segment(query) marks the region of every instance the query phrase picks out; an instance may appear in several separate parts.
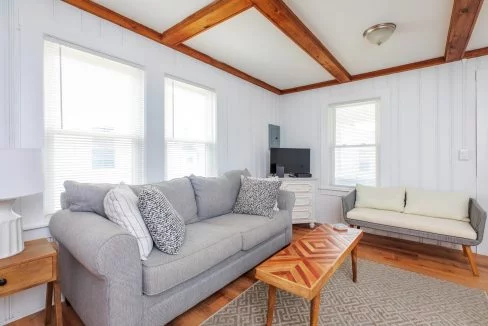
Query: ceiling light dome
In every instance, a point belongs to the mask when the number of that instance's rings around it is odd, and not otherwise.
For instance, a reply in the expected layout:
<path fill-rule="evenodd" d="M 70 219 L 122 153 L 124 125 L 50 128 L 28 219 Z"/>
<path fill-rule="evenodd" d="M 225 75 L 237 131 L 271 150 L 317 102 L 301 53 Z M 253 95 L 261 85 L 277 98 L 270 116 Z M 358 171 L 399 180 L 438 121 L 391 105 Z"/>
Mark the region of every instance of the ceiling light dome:
<path fill-rule="evenodd" d="M 388 40 L 396 29 L 396 25 L 393 23 L 382 23 L 370 27 L 364 31 L 363 36 L 365 38 L 371 43 L 379 46 Z"/>

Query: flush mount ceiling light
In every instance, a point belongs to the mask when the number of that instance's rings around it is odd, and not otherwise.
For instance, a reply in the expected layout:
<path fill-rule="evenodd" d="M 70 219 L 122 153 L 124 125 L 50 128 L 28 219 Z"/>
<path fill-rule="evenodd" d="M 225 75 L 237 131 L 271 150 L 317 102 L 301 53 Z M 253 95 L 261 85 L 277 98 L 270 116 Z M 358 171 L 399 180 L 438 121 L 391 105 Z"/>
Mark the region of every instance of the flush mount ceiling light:
<path fill-rule="evenodd" d="M 365 38 L 371 43 L 379 46 L 388 40 L 396 29 L 396 24 L 392 23 L 382 23 L 370 27 L 364 31 L 363 36 Z"/>

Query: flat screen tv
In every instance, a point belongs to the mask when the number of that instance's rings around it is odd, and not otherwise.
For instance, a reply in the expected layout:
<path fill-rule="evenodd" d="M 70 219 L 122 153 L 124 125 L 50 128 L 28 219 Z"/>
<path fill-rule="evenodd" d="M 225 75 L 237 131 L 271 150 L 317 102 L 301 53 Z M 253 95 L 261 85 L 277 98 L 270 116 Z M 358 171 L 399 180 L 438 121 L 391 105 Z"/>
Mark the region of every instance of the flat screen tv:
<path fill-rule="evenodd" d="M 276 174 L 276 166 L 284 166 L 284 172 L 288 174 L 297 173 L 310 173 L 310 149 L 284 148 L 271 148 L 270 151 L 270 174 Z"/>

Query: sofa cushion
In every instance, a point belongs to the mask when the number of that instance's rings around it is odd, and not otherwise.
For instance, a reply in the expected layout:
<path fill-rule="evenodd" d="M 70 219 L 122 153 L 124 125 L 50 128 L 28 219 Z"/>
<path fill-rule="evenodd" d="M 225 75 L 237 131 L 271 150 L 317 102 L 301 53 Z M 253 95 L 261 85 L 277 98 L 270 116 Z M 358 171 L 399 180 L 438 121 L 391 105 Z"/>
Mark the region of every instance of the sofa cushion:
<path fill-rule="evenodd" d="M 446 192 L 434 191 L 412 188 L 407 188 L 406 204 L 404 213 L 437 217 L 448 219 L 453 219 L 463 221 L 469 221 L 469 196 L 460 192 Z"/>
<path fill-rule="evenodd" d="M 139 196 L 138 207 L 150 234 L 157 248 L 163 252 L 170 254 L 178 254 L 185 240 L 185 224 L 183 219 L 173 207 L 164 194 L 156 187 L 149 186 L 143 189 Z"/>
<path fill-rule="evenodd" d="M 108 191 L 108 192 L 104 199 L 104 204 L 105 212 L 109 220 L 119 225 L 129 232 L 137 239 L 141 260 L 146 260 L 153 247 L 153 240 L 140 213 L 138 206 L 138 198 L 127 184 L 121 184 Z"/>
<path fill-rule="evenodd" d="M 156 295 L 192 278 L 240 251 L 242 244 L 241 237 L 229 228 L 221 226 L 198 222 L 186 226 L 186 239 L 178 255 L 172 255 L 166 254 L 154 248 L 146 261 L 143 261 L 143 292 L 147 295 Z"/>
<path fill-rule="evenodd" d="M 379 209 L 395 211 L 399 212 L 403 212 L 405 203 L 405 187 L 376 187 L 366 186 L 358 184 L 356 187 L 356 198 L 355 207 L 361 207 Z"/>
<path fill-rule="evenodd" d="M 248 169 L 245 170 L 240 170 L 230 171 L 219 177 L 203 177 L 192 175 L 189 177 L 194 190 L 197 207 L 197 213 L 199 220 L 230 213 L 232 210 L 236 200 L 237 195 L 239 191 L 241 182 L 239 177 L 242 175 L 249 175 Z"/>
<path fill-rule="evenodd" d="M 426 232 L 474 240 L 477 239 L 477 234 L 470 224 L 469 222 L 418 215 L 366 208 L 355 208 L 347 213 L 347 217 L 350 219 L 385 225 L 407 229 L 411 229 Z"/>
<path fill-rule="evenodd" d="M 241 214 L 230 214 L 208 219 L 202 222 L 211 225 L 225 227 L 233 230 L 233 232 L 240 233 L 242 238 L 242 250 L 248 250 L 282 232 L 290 225 L 289 215 L 288 211 L 280 210 L 282 211 L 275 212 L 272 220 L 264 216 Z"/>
<path fill-rule="evenodd" d="M 235 204 L 233 210 L 234 213 L 241 214 L 260 215 L 272 217 L 274 213 L 274 207 L 277 206 L 277 202 L 279 191 L 282 181 L 274 178 L 255 178 L 243 176 L 241 180 L 241 187 Z"/>
<path fill-rule="evenodd" d="M 64 209 L 69 209 L 74 212 L 93 212 L 104 217 L 106 217 L 104 206 L 104 199 L 109 190 L 117 186 L 116 184 L 98 183 L 84 183 L 68 180 L 64 182 L 65 192 L 61 201 Z"/>
<path fill-rule="evenodd" d="M 198 221 L 197 214 L 197 208 L 194 191 L 189 178 L 186 177 L 151 184 L 159 189 L 166 197 L 174 208 L 183 218 L 186 224 L 193 223 Z M 144 186 L 132 186 L 132 188 L 137 195 L 140 193 Z"/>

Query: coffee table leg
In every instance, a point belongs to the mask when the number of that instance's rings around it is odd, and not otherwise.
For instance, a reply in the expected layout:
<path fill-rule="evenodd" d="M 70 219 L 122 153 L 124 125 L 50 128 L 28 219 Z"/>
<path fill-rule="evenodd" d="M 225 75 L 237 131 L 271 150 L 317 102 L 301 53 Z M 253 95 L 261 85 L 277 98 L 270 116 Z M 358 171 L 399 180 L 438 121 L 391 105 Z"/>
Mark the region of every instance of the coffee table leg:
<path fill-rule="evenodd" d="M 311 326 L 315 326 L 318 325 L 318 319 L 320 308 L 320 292 L 317 296 L 312 299 L 311 304 L 310 323 Z"/>
<path fill-rule="evenodd" d="M 53 286 L 53 282 L 49 282 L 48 284 L 47 282 L 46 297 L 45 316 L 45 325 L 49 325 L 51 324 L 52 312 L 52 306 Z"/>
<path fill-rule="evenodd" d="M 353 278 L 353 282 L 357 282 L 357 250 L 358 246 L 356 245 L 351 252 L 352 264 L 352 270 Z"/>
<path fill-rule="evenodd" d="M 276 300 L 276 287 L 269 285 L 268 288 L 268 305 L 267 318 L 267 322 L 266 324 L 267 326 L 271 326 L 273 321 L 274 308 Z"/>

